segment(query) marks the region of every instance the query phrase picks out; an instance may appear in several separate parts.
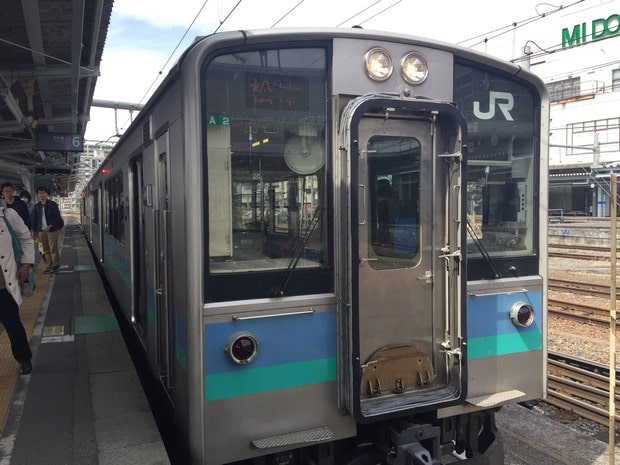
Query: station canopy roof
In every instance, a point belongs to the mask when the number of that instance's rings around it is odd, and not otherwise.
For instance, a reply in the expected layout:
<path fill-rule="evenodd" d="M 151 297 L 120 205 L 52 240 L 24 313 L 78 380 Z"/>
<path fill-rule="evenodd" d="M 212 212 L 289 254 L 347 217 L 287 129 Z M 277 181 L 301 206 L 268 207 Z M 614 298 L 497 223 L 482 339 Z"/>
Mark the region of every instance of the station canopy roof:
<path fill-rule="evenodd" d="M 32 180 L 35 185 L 45 185 L 58 194 L 65 194 L 73 189 L 75 182 L 71 175 L 73 166 L 77 162 L 88 120 L 114 0 L 58 0 L 48 1 L 26 0 L 3 0 L 0 21 L 0 182 L 11 181 L 20 187 Z"/>

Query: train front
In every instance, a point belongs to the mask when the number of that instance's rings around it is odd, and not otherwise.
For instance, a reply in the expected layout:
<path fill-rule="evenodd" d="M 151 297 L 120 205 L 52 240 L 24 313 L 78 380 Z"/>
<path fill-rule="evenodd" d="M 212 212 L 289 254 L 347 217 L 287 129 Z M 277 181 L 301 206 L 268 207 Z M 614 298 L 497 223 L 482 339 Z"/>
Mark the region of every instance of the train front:
<path fill-rule="evenodd" d="M 201 395 L 203 424 L 204 463 L 229 463 L 254 457 L 267 457 L 267 463 L 305 464 L 438 463 L 443 453 L 454 451 L 469 458 L 469 464 L 503 464 L 503 454 L 492 411 L 503 403 L 540 397 L 543 393 L 544 311 L 541 217 L 541 104 L 536 79 L 515 77 L 518 68 L 445 45 L 359 31 L 226 33 L 194 49 L 201 92 L 200 129 L 204 158 L 191 175 L 203 176 L 205 213 L 204 305 L 200 338 L 204 353 Z"/>

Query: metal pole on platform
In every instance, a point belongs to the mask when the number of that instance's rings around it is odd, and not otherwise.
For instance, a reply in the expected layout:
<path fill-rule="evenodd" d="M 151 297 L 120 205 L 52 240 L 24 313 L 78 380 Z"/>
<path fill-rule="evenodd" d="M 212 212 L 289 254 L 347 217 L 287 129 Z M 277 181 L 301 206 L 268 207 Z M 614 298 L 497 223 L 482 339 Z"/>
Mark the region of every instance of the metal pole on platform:
<path fill-rule="evenodd" d="M 616 346 L 616 293 L 617 257 L 617 175 L 612 173 L 610 177 L 611 191 L 611 209 L 610 214 L 611 218 L 610 233 L 610 260 L 611 264 L 610 277 L 610 313 L 609 368 L 609 465 L 615 465 L 615 400 Z"/>

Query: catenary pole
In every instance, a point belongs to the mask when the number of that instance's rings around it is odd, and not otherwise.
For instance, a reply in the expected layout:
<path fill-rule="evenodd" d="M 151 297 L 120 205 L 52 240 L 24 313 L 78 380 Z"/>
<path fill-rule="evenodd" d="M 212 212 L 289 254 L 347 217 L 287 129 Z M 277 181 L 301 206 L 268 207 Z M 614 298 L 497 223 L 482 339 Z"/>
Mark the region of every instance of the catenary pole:
<path fill-rule="evenodd" d="M 617 174 L 611 174 L 610 179 L 611 188 L 610 217 L 610 259 L 611 263 L 610 280 L 610 321 L 609 374 L 609 465 L 615 465 L 615 414 L 616 350 L 616 293 L 617 257 Z"/>

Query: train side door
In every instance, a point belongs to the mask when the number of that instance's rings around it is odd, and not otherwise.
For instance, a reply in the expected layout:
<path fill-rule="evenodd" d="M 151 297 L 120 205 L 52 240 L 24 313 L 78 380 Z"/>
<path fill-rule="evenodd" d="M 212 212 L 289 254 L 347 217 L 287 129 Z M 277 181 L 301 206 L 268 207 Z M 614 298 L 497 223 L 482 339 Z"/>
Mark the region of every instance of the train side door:
<path fill-rule="evenodd" d="M 170 238 L 169 167 L 169 149 L 168 132 L 157 138 L 155 143 L 157 158 L 157 170 L 156 174 L 157 184 L 157 205 L 154 211 L 155 219 L 155 281 L 157 336 L 157 346 L 158 363 L 161 381 L 168 390 L 173 387 L 172 371 L 173 365 L 173 339 L 174 329 L 170 304 L 172 297 L 170 262 L 171 253 Z"/>
<path fill-rule="evenodd" d="M 132 222 L 131 229 L 133 262 L 132 277 L 133 304 L 132 311 L 133 320 L 141 337 L 145 339 L 148 329 L 147 265 L 147 247 L 145 235 L 145 207 L 152 206 L 152 199 L 148 200 L 152 195 L 152 190 L 144 186 L 143 159 L 141 155 L 132 161 L 130 173 L 132 208 Z"/>
<path fill-rule="evenodd" d="M 97 200 L 96 198 L 98 215 L 97 219 L 98 223 L 99 249 L 100 262 L 103 263 L 105 259 L 104 254 L 104 240 L 106 217 L 106 204 L 105 200 L 107 195 L 105 192 L 103 183 L 100 183 L 99 186 Z"/>
<path fill-rule="evenodd" d="M 460 345 L 461 341 L 460 310 L 464 285 L 460 256 L 463 237 L 460 229 L 461 207 L 460 171 L 462 134 L 466 129 L 454 107 L 445 103 L 429 106 L 413 101 L 361 100 L 350 112 L 351 203 L 352 217 L 351 266 L 353 317 L 352 321 L 353 409 L 358 421 L 368 421 L 407 411 L 435 408 L 458 402 L 462 397 Z M 441 110 L 446 110 L 448 116 L 443 116 Z"/>

